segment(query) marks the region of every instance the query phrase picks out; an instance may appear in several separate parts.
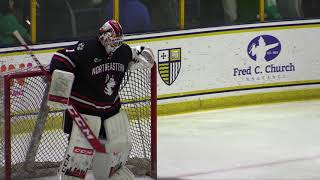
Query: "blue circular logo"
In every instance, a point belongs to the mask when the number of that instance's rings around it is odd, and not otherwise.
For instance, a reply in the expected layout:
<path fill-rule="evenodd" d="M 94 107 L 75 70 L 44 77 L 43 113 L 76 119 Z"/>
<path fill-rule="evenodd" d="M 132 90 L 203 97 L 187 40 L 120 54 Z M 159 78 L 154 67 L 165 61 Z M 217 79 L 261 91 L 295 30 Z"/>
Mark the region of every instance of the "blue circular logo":
<path fill-rule="evenodd" d="M 261 35 L 251 40 L 247 48 L 247 52 L 251 59 L 255 60 L 256 61 L 269 61 L 273 60 L 280 54 L 281 48 L 281 44 L 279 40 L 275 37 L 270 35 Z"/>

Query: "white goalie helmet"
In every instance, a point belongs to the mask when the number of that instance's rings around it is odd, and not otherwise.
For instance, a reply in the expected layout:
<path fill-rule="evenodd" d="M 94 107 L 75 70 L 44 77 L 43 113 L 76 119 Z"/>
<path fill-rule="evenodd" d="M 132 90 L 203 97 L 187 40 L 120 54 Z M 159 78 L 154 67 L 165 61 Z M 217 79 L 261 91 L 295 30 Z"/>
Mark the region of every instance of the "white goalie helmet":
<path fill-rule="evenodd" d="M 119 22 L 115 20 L 108 20 L 99 30 L 98 38 L 101 43 L 105 48 L 107 53 L 110 54 L 116 51 L 116 49 L 120 47 L 122 45 L 123 41 L 123 33 L 122 28 Z"/>

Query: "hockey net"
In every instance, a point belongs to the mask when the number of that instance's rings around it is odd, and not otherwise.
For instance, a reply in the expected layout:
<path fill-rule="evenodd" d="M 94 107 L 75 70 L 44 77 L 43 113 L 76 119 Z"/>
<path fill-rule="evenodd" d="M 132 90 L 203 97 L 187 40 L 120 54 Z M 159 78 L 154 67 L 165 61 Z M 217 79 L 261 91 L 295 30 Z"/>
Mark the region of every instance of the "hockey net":
<path fill-rule="evenodd" d="M 45 105 L 48 90 L 47 83 L 43 73 L 37 68 L 23 70 L 2 74 L 0 78 L 1 88 L 1 101 L 0 105 L 2 110 L 0 123 L 1 129 L 1 160 L 0 179 L 19 179 L 48 176 L 55 175 L 64 155 L 67 145 L 68 135 L 63 133 L 62 124 L 65 113 L 63 110 L 50 108 Z M 156 176 L 156 71 L 154 66 L 152 69 L 138 70 L 127 73 L 121 87 L 120 95 L 122 100 L 122 108 L 127 111 L 129 117 L 131 134 L 133 141 L 133 145 L 127 166 L 133 171 L 135 175 L 143 175 Z"/>

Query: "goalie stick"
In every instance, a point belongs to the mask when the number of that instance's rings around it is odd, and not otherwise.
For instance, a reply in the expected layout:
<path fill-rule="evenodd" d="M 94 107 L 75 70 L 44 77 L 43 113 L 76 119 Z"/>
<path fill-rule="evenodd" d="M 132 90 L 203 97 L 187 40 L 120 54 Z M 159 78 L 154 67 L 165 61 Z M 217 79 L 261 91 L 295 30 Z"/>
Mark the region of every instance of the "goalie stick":
<path fill-rule="evenodd" d="M 51 77 L 49 73 L 48 73 L 40 62 L 33 53 L 32 51 L 27 44 L 20 34 L 16 29 L 13 33 L 14 37 L 15 36 L 22 46 L 26 47 L 25 48 L 28 52 L 31 57 L 35 62 L 41 70 L 45 75 L 45 76 L 48 80 L 48 83 L 50 83 L 50 77 Z"/>
<path fill-rule="evenodd" d="M 69 113 L 73 120 L 77 125 L 82 133 L 94 149 L 98 152 L 102 153 L 106 153 L 106 151 L 105 146 L 102 145 L 97 138 L 88 125 L 84 119 L 72 104 L 69 102 L 67 109 L 68 114 Z M 21 45 L 25 47 L 31 57 L 36 63 L 44 74 L 48 81 L 48 83 L 46 89 L 49 89 L 50 85 L 51 75 L 46 71 L 44 67 L 41 63 L 33 53 L 31 49 L 30 49 L 28 45 L 17 30 L 13 32 L 13 34 L 17 39 L 20 43 Z M 43 105 L 44 103 L 40 104 Z"/>

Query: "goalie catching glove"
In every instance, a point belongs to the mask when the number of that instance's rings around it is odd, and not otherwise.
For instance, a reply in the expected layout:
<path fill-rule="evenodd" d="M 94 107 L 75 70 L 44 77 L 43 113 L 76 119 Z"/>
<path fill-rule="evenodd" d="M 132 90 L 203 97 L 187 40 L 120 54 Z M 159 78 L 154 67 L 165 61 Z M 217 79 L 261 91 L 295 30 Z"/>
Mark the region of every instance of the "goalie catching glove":
<path fill-rule="evenodd" d="M 152 68 L 155 62 L 154 57 L 152 50 L 148 47 L 144 46 L 137 46 L 131 48 L 132 52 L 133 61 L 129 63 L 130 70 L 143 69 L 148 68 Z"/>

